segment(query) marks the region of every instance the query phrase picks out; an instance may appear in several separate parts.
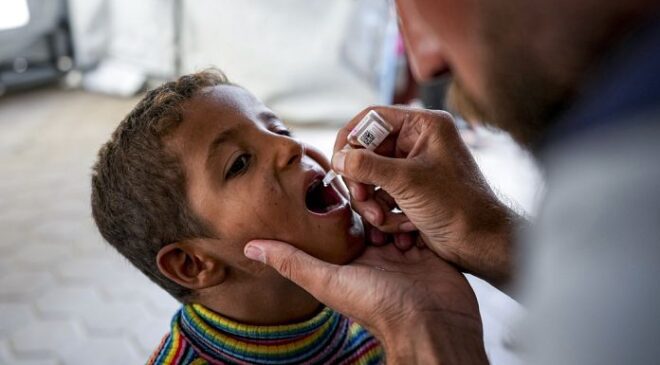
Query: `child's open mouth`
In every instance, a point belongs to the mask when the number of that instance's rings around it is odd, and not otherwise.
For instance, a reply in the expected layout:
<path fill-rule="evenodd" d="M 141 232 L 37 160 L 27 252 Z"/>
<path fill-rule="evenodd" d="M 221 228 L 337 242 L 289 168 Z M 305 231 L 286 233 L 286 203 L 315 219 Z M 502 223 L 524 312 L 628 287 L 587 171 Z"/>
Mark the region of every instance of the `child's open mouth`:
<path fill-rule="evenodd" d="M 308 210 L 313 213 L 320 214 L 326 214 L 328 213 L 344 207 L 346 202 L 335 189 L 332 185 L 324 186 L 321 180 L 322 176 L 320 176 L 311 182 L 307 189 L 305 196 L 305 203 Z"/>

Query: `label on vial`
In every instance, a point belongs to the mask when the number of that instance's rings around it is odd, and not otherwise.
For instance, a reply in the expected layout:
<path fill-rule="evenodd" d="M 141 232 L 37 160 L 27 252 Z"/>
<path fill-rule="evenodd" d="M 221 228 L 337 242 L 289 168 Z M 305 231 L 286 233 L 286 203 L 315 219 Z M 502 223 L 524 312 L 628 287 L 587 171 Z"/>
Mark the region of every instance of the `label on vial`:
<path fill-rule="evenodd" d="M 371 122 L 357 137 L 357 139 L 360 144 L 367 149 L 373 150 L 386 138 L 389 133 L 387 130 L 376 122 Z"/>

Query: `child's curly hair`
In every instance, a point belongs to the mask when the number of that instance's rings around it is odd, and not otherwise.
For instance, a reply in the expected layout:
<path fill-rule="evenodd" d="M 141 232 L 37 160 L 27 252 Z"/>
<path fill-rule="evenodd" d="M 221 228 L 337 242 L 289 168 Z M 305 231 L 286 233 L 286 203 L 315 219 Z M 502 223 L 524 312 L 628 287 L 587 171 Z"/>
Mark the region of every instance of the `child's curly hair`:
<path fill-rule="evenodd" d="M 163 138 L 173 131 L 182 121 L 181 104 L 195 95 L 204 88 L 219 85 L 230 84 L 225 75 L 217 69 L 208 69 L 201 72 L 183 76 L 176 81 L 168 82 L 148 92 L 132 111 L 124 118 L 112 135 L 111 139 L 99 151 L 98 160 L 93 168 L 91 201 L 93 217 L 103 237 L 146 275 L 180 301 L 185 302 L 191 298 L 192 291 L 177 284 L 167 278 L 159 271 L 156 261 L 157 254 L 164 245 L 192 238 L 211 236 L 206 224 L 192 213 L 187 203 L 185 191 L 185 176 L 178 159 L 164 147 Z"/>

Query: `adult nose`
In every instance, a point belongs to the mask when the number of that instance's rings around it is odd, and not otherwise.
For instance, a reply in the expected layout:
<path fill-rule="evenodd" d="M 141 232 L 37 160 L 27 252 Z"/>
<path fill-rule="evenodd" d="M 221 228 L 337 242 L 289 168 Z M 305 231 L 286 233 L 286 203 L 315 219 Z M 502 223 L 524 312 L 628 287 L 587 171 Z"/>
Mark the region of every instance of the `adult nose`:
<path fill-rule="evenodd" d="M 397 0 L 396 2 L 400 28 L 403 37 L 411 68 L 412 73 L 416 80 L 420 82 L 428 81 L 442 73 L 448 70 L 449 66 L 442 50 L 442 43 L 438 35 L 433 31 L 433 27 L 427 23 L 428 17 L 422 14 L 419 3 L 413 0 Z"/>

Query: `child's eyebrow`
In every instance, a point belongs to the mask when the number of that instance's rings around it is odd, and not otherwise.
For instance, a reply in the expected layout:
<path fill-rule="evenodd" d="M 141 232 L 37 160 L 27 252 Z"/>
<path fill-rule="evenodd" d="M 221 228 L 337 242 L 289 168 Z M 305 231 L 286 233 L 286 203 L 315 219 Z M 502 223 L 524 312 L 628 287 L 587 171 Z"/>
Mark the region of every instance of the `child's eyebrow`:
<path fill-rule="evenodd" d="M 233 138 L 237 131 L 234 127 L 229 129 L 226 129 L 220 132 L 213 140 L 209 145 L 207 153 L 207 161 L 215 154 L 219 146 L 229 140 Z"/>

